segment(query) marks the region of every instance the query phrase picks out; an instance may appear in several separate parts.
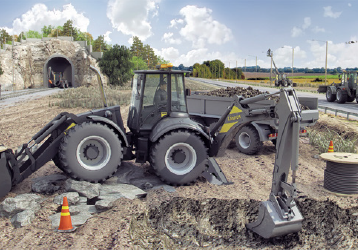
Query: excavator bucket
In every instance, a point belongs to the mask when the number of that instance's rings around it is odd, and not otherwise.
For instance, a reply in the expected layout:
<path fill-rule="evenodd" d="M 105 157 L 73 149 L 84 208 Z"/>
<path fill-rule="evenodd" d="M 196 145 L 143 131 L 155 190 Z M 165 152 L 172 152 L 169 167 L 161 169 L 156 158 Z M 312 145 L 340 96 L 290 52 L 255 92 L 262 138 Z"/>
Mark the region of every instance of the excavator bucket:
<path fill-rule="evenodd" d="M 251 230 L 265 238 L 270 238 L 285 235 L 291 233 L 295 233 L 301 230 L 303 218 L 297 207 L 297 206 L 292 207 L 291 218 L 283 219 L 281 217 L 275 208 L 272 201 L 268 200 L 268 201 L 261 202 L 259 209 L 259 214 L 257 220 L 254 222 L 246 224 L 246 227 Z"/>
<path fill-rule="evenodd" d="M 0 146 L 0 198 L 1 198 L 7 195 L 10 191 L 12 187 L 12 179 L 10 169 L 8 168 L 5 150 L 6 148 L 2 146 Z"/>

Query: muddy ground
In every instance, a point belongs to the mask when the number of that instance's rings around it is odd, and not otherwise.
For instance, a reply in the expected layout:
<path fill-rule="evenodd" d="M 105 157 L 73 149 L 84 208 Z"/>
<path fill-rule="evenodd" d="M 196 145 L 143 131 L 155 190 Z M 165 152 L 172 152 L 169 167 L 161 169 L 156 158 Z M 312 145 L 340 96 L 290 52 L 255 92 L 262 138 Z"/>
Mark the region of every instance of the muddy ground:
<path fill-rule="evenodd" d="M 260 201 L 267 200 L 271 187 L 272 172 L 275 154 L 275 146 L 271 143 L 266 141 L 258 155 L 250 156 L 239 153 L 234 147 L 229 147 L 223 157 L 216 159 L 226 176 L 234 184 L 225 186 L 212 185 L 201 179 L 189 186 L 176 187 L 176 193 L 169 193 L 163 190 L 149 190 L 146 198 L 134 200 L 119 199 L 114 208 L 91 218 L 73 233 L 67 234 L 58 233 L 53 230 L 48 216 L 56 212 L 59 208 L 52 203 L 52 198 L 57 194 L 44 196 L 46 199 L 31 225 L 16 230 L 11 224 L 9 218 L 0 218 L 0 249 L 7 249 L 140 249 L 280 249 L 345 249 L 358 247 L 357 235 L 358 231 L 357 221 L 358 217 L 357 196 L 334 195 L 323 188 L 325 162 L 319 159 L 317 150 L 309 144 L 307 138 L 300 138 L 300 146 L 299 169 L 297 175 L 298 198 L 297 203 L 304 218 L 303 228 L 300 232 L 272 239 L 265 239 L 246 229 L 245 224 L 256 219 Z M 61 109 L 57 107 L 50 107 L 49 103 L 55 101 L 49 97 L 28 102 L 20 103 L 13 107 L 1 108 L 0 133 L 1 142 L 13 150 L 20 144 L 28 142 L 34 134 L 56 115 L 62 111 L 77 113 L 87 111 L 83 109 Z M 12 190 L 7 197 L 12 197 L 18 194 L 31 192 L 31 178 L 61 172 L 50 162 Z M 329 126 L 337 129 L 344 133 L 357 134 L 356 123 L 347 122 L 343 119 L 332 118 L 326 115 L 320 115 L 318 126 Z M 150 164 L 142 164 L 138 166 L 150 171 Z M 128 106 L 122 109 L 123 118 L 127 116 Z"/>

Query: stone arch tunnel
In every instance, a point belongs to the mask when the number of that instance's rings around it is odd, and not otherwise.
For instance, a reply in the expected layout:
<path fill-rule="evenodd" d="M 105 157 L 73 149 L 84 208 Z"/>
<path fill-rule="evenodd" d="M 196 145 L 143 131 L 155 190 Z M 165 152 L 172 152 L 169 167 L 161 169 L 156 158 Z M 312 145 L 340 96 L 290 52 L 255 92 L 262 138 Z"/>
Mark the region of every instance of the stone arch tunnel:
<path fill-rule="evenodd" d="M 77 87 L 77 83 L 75 82 L 74 71 L 74 66 L 70 59 L 67 57 L 62 55 L 56 54 L 48 58 L 44 64 L 43 71 L 43 86 L 49 88 L 53 86 L 49 83 L 49 81 L 48 76 L 50 72 L 49 73 L 49 68 L 51 68 L 53 72 L 62 72 L 63 79 L 67 80 L 67 83 L 68 81 L 70 87 Z"/>

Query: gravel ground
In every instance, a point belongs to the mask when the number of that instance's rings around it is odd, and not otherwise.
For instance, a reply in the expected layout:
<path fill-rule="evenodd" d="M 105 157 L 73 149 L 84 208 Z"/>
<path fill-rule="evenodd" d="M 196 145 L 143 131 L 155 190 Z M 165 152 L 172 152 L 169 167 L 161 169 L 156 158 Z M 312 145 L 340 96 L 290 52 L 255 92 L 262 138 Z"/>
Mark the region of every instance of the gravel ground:
<path fill-rule="evenodd" d="M 267 200 L 270 192 L 273 166 L 275 159 L 275 146 L 267 141 L 257 155 L 249 156 L 240 153 L 232 146 L 227 149 L 225 155 L 216 159 L 228 179 L 233 185 L 221 186 L 212 185 L 201 179 L 189 186 L 176 187 L 176 193 L 169 193 L 163 190 L 149 190 L 146 198 L 137 200 L 119 199 L 113 209 L 97 215 L 90 219 L 73 233 L 63 234 L 53 231 L 48 217 L 59 209 L 50 201 L 55 195 L 43 195 L 46 199 L 31 225 L 17 229 L 12 226 L 8 218 L 0 218 L 0 249 L 7 249 L 173 249 L 333 249 L 358 248 L 357 231 L 357 196 L 344 196 L 331 193 L 323 188 L 325 162 L 319 159 L 317 150 L 309 144 L 307 138 L 300 138 L 299 168 L 296 181 L 299 194 L 297 204 L 305 219 L 301 232 L 267 240 L 253 233 L 245 228 L 245 223 L 255 220 L 260 201 Z M 57 114 L 63 111 L 78 113 L 87 111 L 83 109 L 63 109 L 56 107 L 50 107 L 51 97 L 42 97 L 26 102 L 19 102 L 1 109 L 0 132 L 1 143 L 14 149 L 19 145 L 26 142 L 40 129 Z M 6 197 L 12 197 L 18 194 L 31 192 L 31 178 L 61 172 L 51 161 L 12 190 Z M 319 123 L 339 129 L 343 133 L 354 133 L 358 132 L 355 124 L 321 114 Z M 126 117 L 128 113 L 128 107 L 123 107 L 121 116 Z M 149 164 L 135 164 L 140 167 L 150 169 Z"/>

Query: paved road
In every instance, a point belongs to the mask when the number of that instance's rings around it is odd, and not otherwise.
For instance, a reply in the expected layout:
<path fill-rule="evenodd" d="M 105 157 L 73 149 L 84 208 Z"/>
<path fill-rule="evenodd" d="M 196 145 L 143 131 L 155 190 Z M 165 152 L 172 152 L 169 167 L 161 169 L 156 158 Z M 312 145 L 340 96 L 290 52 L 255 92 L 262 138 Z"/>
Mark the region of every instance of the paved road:
<path fill-rule="evenodd" d="M 347 112 L 350 112 L 349 117 L 353 119 L 358 119 L 358 105 L 355 101 L 350 103 L 340 104 L 336 102 L 331 103 L 326 100 L 325 94 L 314 93 L 308 92 L 304 92 L 296 91 L 297 96 L 302 97 L 317 97 L 318 101 L 319 109 L 323 110 L 327 107 L 327 112 L 332 113 L 338 112 L 337 114 L 341 116 L 347 116 Z M 249 87 L 250 85 L 243 83 L 233 83 L 214 80 L 209 79 L 197 78 L 191 78 L 189 79 L 220 87 L 235 87 L 239 86 L 244 87 Z M 261 91 L 268 91 L 269 93 L 273 93 L 277 91 L 277 88 L 264 87 L 258 86 L 252 86 L 252 87 Z"/>
<path fill-rule="evenodd" d="M 0 109 L 5 107 L 14 105 L 19 102 L 26 101 L 31 99 L 35 99 L 46 96 L 54 94 L 60 92 L 58 91 L 63 91 L 63 89 L 54 88 L 54 89 L 43 88 L 40 88 L 36 89 L 29 89 L 13 91 L 5 91 L 1 92 L 0 101 Z"/>

